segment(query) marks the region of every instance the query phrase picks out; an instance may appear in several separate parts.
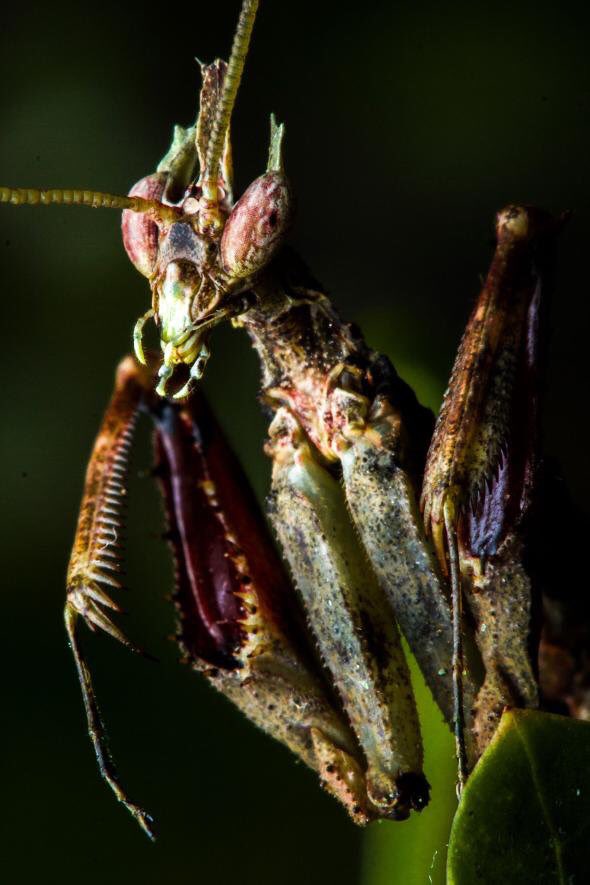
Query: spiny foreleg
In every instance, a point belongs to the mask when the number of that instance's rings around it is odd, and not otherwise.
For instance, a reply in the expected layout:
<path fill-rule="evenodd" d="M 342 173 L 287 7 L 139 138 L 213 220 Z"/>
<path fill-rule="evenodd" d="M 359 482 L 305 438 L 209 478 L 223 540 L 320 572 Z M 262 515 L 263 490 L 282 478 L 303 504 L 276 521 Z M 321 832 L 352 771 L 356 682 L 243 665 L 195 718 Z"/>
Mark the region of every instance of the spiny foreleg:
<path fill-rule="evenodd" d="M 117 796 L 149 836 L 153 838 L 152 818 L 142 808 L 130 801 L 121 785 L 107 745 L 106 734 L 94 691 L 89 667 L 78 639 L 78 626 L 81 617 L 91 630 L 101 629 L 134 651 L 138 651 L 104 610 L 120 611 L 118 604 L 112 600 L 105 588 L 119 589 L 121 585 L 118 579 L 122 547 L 123 511 L 126 493 L 126 477 L 129 448 L 144 389 L 145 377 L 130 357 L 120 364 L 117 372 L 114 394 L 108 406 L 92 452 L 87 472 L 76 534 L 67 574 L 67 596 L 64 614 L 66 627 L 81 686 L 89 731 L 101 774 Z"/>
<path fill-rule="evenodd" d="M 154 396 L 151 373 L 127 357 L 118 368 L 115 391 L 104 418 L 90 460 L 67 582 L 66 625 L 80 680 L 90 734 L 102 776 L 146 832 L 153 838 L 152 820 L 146 812 L 129 799 L 121 785 L 111 757 L 88 666 L 77 636 L 81 617 L 92 630 L 98 627 L 137 651 L 103 609 L 119 610 L 101 585 L 116 589 L 121 550 L 122 506 L 126 493 L 126 463 L 132 428 L 139 409 L 147 411 L 154 421 L 158 476 L 161 483 L 176 566 L 176 602 L 179 624 L 179 642 L 186 660 L 243 711 L 257 725 L 291 749 L 317 773 L 326 789 L 342 802 L 355 822 L 361 825 L 380 814 L 367 797 L 364 760 L 352 732 L 325 683 L 320 667 L 307 647 L 304 628 L 294 596 L 244 474 L 204 401 L 197 393 L 187 405 L 172 404 Z"/>

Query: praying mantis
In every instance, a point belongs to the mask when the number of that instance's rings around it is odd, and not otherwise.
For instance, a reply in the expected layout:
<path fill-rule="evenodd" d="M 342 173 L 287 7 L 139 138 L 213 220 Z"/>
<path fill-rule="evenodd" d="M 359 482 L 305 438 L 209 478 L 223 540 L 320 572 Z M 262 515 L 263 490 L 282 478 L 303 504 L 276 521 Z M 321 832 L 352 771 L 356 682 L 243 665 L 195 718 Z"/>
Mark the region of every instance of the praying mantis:
<path fill-rule="evenodd" d="M 393 812 L 397 809 L 396 813 L 399 811 L 400 816 L 406 812 L 408 805 L 419 807 L 425 802 L 425 788 L 422 782 L 420 786 L 412 795 L 410 799 L 403 798 L 401 800 L 399 796 L 394 796 L 394 798 L 385 799 L 385 794 L 392 796 L 396 791 L 392 789 L 379 791 L 379 789 L 374 790 L 374 799 L 379 793 L 378 805 L 381 809 L 385 809 L 385 813 Z M 288 522 L 287 515 L 292 502 L 290 499 L 285 503 L 281 504 L 280 498 L 281 494 L 289 494 L 281 491 L 280 482 L 280 477 L 278 481 L 279 488 L 275 496 L 275 512 L 279 514 L 275 521 L 277 526 L 277 531 L 280 537 L 282 531 L 286 531 L 285 526 L 288 526 Z M 336 383 L 333 387 L 340 393 L 343 389 L 347 395 L 344 397 L 345 401 L 348 397 L 353 403 L 362 401 L 358 398 L 365 395 L 359 390 L 354 389 L 354 372 L 349 372 L 352 376 L 352 381 L 347 378 L 348 386 L 343 388 Z M 281 137 L 277 134 L 279 130 L 275 128 L 273 137 L 275 141 L 275 152 L 273 157 L 271 157 L 271 172 L 278 172 L 280 165 L 279 149 L 277 145 Z M 355 716 L 357 720 L 357 739 L 358 737 L 358 733 L 362 728 L 361 721 L 365 715 L 354 711 L 347 710 L 348 718 L 354 720 Z M 333 444 L 331 440 L 329 443 L 328 449 L 324 446 L 322 450 L 322 457 L 326 458 L 326 454 L 329 448 L 330 456 L 331 457 L 341 444 L 338 440 Z M 441 654 L 444 655 L 450 651 L 449 636 L 441 640 Z M 354 501 L 361 502 L 364 497 L 362 488 L 358 491 L 361 493 L 356 495 L 349 500 L 349 506 L 354 507 Z M 343 668 L 342 665 L 343 663 L 341 659 L 340 661 L 335 663 L 331 669 L 333 678 L 336 678 L 338 669 L 341 672 Z M 353 415 L 351 419 L 346 415 L 347 428 L 349 424 L 352 428 L 351 432 L 354 436 L 354 431 L 358 429 L 351 426 L 358 422 L 358 417 Z M 444 674 L 439 678 L 443 681 L 448 673 L 450 673 L 450 667 L 441 665 L 436 667 L 436 675 L 440 671 L 445 670 L 448 672 Z M 373 526 L 370 531 L 371 538 L 365 542 L 367 546 L 369 545 L 371 540 L 376 538 L 377 534 L 377 530 L 375 526 Z M 402 721 L 407 721 L 411 719 L 411 706 L 401 717 Z M 444 572 L 445 566 L 445 556 L 444 549 L 440 556 L 441 561 L 440 566 L 441 571 Z M 328 630 L 327 624 L 323 626 L 327 629 L 320 627 L 315 628 L 320 636 L 325 635 Z M 293 550 L 295 548 L 295 544 L 287 539 L 284 544 L 285 548 Z M 247 305 L 244 303 L 242 312 L 235 315 L 236 319 L 241 322 L 240 318 L 242 314 L 247 312 Z M 442 597 L 438 595 L 438 591 L 433 591 L 430 599 L 438 600 L 444 597 L 444 593 Z M 329 379 L 329 383 L 332 384 L 332 381 L 336 382 L 340 379 L 336 371 L 334 377 Z M 444 522 L 444 513 L 442 520 L 440 517 L 440 512 L 438 512 L 437 526 L 440 526 L 441 522 Z M 416 772 L 412 766 L 416 760 L 410 765 L 410 774 L 420 774 L 420 772 Z M 313 437 L 312 429 L 309 426 L 306 431 L 308 437 Z M 379 614 L 377 621 L 381 624 L 385 619 L 383 614 Z M 416 723 L 413 723 L 411 730 L 412 735 L 415 735 L 416 731 Z M 383 542 L 384 538 L 379 538 L 380 549 L 384 550 Z M 341 368 L 339 364 L 334 364 L 331 369 L 337 369 L 340 371 Z M 447 615 L 445 613 L 440 620 L 445 625 Z M 318 438 L 313 440 L 316 447 L 321 449 L 321 446 L 318 446 L 319 435 Z M 419 424 L 421 419 L 420 417 L 421 413 L 418 411 L 418 417 L 415 422 Z M 280 433 L 278 430 L 277 435 L 280 441 L 282 431 L 279 426 Z M 440 554 L 441 548 L 440 537 L 437 544 Z M 451 570 L 452 563 L 446 563 L 446 567 Z M 344 694 L 346 693 L 346 689 L 341 688 L 339 693 Z M 447 695 L 446 701 L 440 702 L 448 704 L 450 695 Z M 444 574 L 442 578 L 440 576 L 435 580 L 445 580 Z M 347 429 L 345 436 L 349 442 L 348 431 Z M 453 715 L 449 715 L 449 711 L 447 708 L 447 714 L 451 720 Z M 323 772 L 324 779 L 328 779 L 326 777 L 327 772 Z M 354 470 L 354 465 L 348 468 L 352 471 Z M 297 571 L 296 564 L 293 567 L 293 571 Z M 327 652 L 323 652 L 324 657 L 328 656 Z M 232 262 L 226 261 L 226 267 Z M 196 358 L 192 363 L 192 365 L 196 365 Z M 310 529 L 310 535 L 313 534 L 313 529 Z M 354 804 L 356 807 L 357 801 L 355 798 Z M 437 570 L 433 567 L 433 574 Z M 308 602 L 308 606 L 311 607 L 311 602 Z M 519 224 L 518 216 L 515 216 Z M 354 475 L 351 481 L 351 484 L 354 480 Z M 349 370 L 345 367 L 344 372 Z M 161 382 L 162 376 L 160 376 L 160 384 Z M 386 530 L 391 533 L 389 528 Z M 373 557 L 373 561 L 375 561 L 375 557 Z M 317 749 L 315 753 L 319 753 Z M 416 752 L 414 749 L 414 753 L 416 756 Z M 320 618 L 322 614 L 320 611 Z M 448 623 L 450 626 L 450 619 Z M 418 763 L 415 764 L 419 767 Z M 507 219 L 510 221 L 513 219 Z M 162 392 L 166 392 L 164 389 Z"/>

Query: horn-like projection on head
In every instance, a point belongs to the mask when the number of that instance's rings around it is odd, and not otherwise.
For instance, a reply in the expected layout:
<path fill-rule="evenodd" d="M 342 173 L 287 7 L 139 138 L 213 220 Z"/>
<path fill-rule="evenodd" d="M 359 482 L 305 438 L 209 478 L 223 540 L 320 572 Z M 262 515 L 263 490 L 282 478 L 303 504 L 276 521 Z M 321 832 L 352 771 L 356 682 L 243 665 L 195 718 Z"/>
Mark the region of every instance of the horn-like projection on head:
<path fill-rule="evenodd" d="M 151 282 L 153 306 L 138 319 L 133 333 L 136 356 L 141 363 L 145 362 L 142 340 L 144 325 L 153 318 L 159 328 L 163 355 L 157 392 L 165 397 L 166 384 L 178 364 L 190 366 L 189 379 L 174 396 L 182 399 L 189 394 L 192 382 L 201 377 L 209 352 L 204 335 L 219 321 L 235 314 L 236 305 L 218 304 L 225 285 L 241 286 L 243 279 L 260 268 L 262 259 L 268 259 L 284 226 L 277 223 L 287 216 L 287 192 L 281 181 L 256 181 L 233 210 L 233 220 L 221 250 L 227 261 L 223 267 L 217 257 L 223 230 L 232 213 L 231 185 L 228 169 L 230 119 L 241 80 L 259 0 L 243 0 L 228 64 L 218 61 L 203 67 L 204 82 L 198 123 L 189 129 L 176 126 L 172 147 L 154 174 L 141 179 L 126 196 L 90 190 L 63 188 L 44 189 L 0 187 L 0 203 L 14 206 L 70 205 L 123 210 L 123 242 L 131 262 Z M 273 202 L 267 213 L 248 224 L 251 203 L 257 208 L 269 189 Z M 273 126 L 271 153 L 280 167 L 280 138 L 283 128 Z M 194 181 L 197 159 L 200 167 L 199 180 Z M 270 165 L 267 176 L 275 174 L 275 164 Z"/>
<path fill-rule="evenodd" d="M 223 90 L 212 126 L 205 164 L 201 177 L 204 196 L 211 202 L 211 219 L 214 223 L 219 198 L 217 187 L 218 170 L 223 151 L 225 138 L 242 75 L 258 5 L 258 0 L 243 0 L 224 83 Z M 160 202 L 136 196 L 115 195 L 92 190 L 72 189 L 55 189 L 15 188 L 0 186 L 0 203 L 17 206 L 26 205 L 77 205 L 98 208 L 126 209 L 140 213 L 151 213 L 156 219 L 172 221 L 181 215 L 179 210 Z"/>
<path fill-rule="evenodd" d="M 226 135 L 243 71 L 252 31 L 258 7 L 258 0 L 244 0 L 237 26 L 225 77 L 222 92 L 217 108 L 216 115 L 211 128 L 211 134 L 206 153 L 205 167 L 202 171 L 201 182 L 203 196 L 209 205 L 205 211 L 201 210 L 200 227 L 202 232 L 220 227 L 222 223 L 219 211 L 219 197 L 218 188 L 219 166 L 222 156 Z"/>

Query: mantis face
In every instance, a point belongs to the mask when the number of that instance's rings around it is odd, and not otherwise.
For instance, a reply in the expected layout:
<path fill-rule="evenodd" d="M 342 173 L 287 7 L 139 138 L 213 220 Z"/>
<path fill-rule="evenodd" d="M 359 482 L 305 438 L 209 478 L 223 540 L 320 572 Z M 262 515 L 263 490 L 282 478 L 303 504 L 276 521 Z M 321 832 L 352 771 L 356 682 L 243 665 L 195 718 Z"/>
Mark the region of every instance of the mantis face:
<path fill-rule="evenodd" d="M 177 366 L 188 366 L 189 377 L 173 396 L 178 399 L 188 396 L 193 382 L 201 378 L 209 353 L 207 339 L 212 327 L 224 319 L 237 316 L 247 308 L 248 300 L 244 295 L 254 279 L 268 264 L 283 240 L 292 213 L 289 184 L 283 172 L 280 153 L 283 130 L 273 122 L 268 170 L 250 185 L 238 202 L 232 206 L 229 149 L 228 145 L 214 183 L 200 177 L 189 183 L 177 204 L 170 203 L 167 196 L 177 183 L 172 171 L 182 157 L 192 168 L 199 152 L 194 129 L 176 131 L 176 141 L 157 172 L 140 180 L 131 190 L 129 196 L 145 198 L 173 208 L 175 215 L 158 218 L 158 212 L 139 214 L 126 209 L 122 219 L 123 240 L 128 256 L 137 269 L 149 280 L 152 292 L 152 307 L 136 324 L 134 336 L 136 354 L 141 362 L 145 362 L 142 340 L 144 323 L 152 317 L 159 330 L 162 355 L 157 392 L 162 396 L 167 394 L 167 385 Z M 202 105 L 207 107 L 207 93 L 223 74 L 223 63 L 219 62 L 204 68 Z"/>

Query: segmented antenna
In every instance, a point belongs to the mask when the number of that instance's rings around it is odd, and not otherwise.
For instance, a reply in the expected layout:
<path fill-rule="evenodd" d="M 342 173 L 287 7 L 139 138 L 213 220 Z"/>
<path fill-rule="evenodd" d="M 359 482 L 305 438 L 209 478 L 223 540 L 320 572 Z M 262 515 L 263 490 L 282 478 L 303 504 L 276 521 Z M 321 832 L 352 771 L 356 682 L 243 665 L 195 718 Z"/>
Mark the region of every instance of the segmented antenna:
<path fill-rule="evenodd" d="M 211 133 L 207 149 L 205 168 L 202 173 L 204 182 L 216 182 L 226 134 L 242 75 L 251 35 L 258 7 L 258 0 L 244 0 L 240 14 L 224 81 L 223 90 L 217 107 L 217 111 L 211 129 Z"/>
<path fill-rule="evenodd" d="M 173 220 L 179 216 L 179 210 L 168 206 L 158 201 L 146 199 L 138 196 L 127 196 L 117 195 L 96 191 L 76 189 L 44 189 L 0 187 L 0 203 L 7 203 L 15 206 L 28 205 L 78 205 L 96 208 L 126 209 L 140 213 L 148 212 L 161 220 Z"/>

